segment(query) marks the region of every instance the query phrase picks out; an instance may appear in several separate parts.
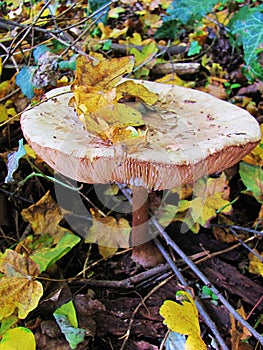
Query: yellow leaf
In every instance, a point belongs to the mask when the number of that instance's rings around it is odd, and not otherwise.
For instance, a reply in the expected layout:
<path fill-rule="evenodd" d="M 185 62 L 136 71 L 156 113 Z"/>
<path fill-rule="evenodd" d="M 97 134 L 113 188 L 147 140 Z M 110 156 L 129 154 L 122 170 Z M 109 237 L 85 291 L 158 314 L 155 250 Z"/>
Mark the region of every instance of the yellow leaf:
<path fill-rule="evenodd" d="M 139 66 L 146 62 L 155 55 L 158 51 L 156 43 L 152 41 L 147 45 L 143 46 L 142 50 L 140 51 L 135 48 L 131 48 L 130 51 L 131 54 L 134 55 L 135 59 L 135 64 L 137 68 Z"/>
<path fill-rule="evenodd" d="M 59 224 L 63 217 L 61 210 L 59 206 L 53 199 L 50 194 L 49 190 L 37 203 L 25 209 L 23 209 L 21 213 L 24 220 L 28 221 L 30 223 L 35 234 L 50 234 L 53 238 L 53 243 L 57 243 L 64 235 L 67 232 L 69 232 L 69 230 L 62 227 Z"/>
<path fill-rule="evenodd" d="M 134 34 L 133 32 L 132 38 L 129 38 L 129 43 L 133 45 L 138 45 L 138 46 L 142 45 L 142 39 L 140 34 L 136 32 Z"/>
<path fill-rule="evenodd" d="M 116 86 L 116 93 L 121 95 L 120 98 L 124 98 L 136 96 L 137 97 L 144 102 L 149 105 L 152 105 L 158 101 L 158 95 L 150 91 L 143 85 L 139 83 L 135 83 L 134 81 L 126 81 Z"/>
<path fill-rule="evenodd" d="M 25 147 L 24 148 L 25 150 L 27 155 L 32 158 L 35 159 L 37 158 L 36 154 L 32 148 L 27 144 L 23 146 Z"/>
<path fill-rule="evenodd" d="M 39 275 L 40 271 L 39 266 L 26 256 L 23 256 L 14 251 L 7 249 L 0 259 L 0 270 L 4 275 L 0 280 L 0 293 L 1 297 L 0 302 L 0 320 L 13 314 L 17 310 L 19 319 L 24 319 L 28 314 L 31 311 L 37 307 L 39 300 L 43 294 L 42 284 L 34 279 Z"/>
<path fill-rule="evenodd" d="M 110 60 L 103 60 L 95 63 L 89 58 L 82 56 L 77 61 L 76 79 L 72 85 L 74 93 L 74 98 L 70 103 L 75 105 L 79 118 L 84 125 L 88 132 L 101 138 L 116 143 L 131 138 L 142 136 L 142 133 L 135 133 L 127 127 L 133 127 L 146 126 L 142 114 L 147 112 L 147 105 L 151 105 L 158 101 L 158 95 L 150 91 L 142 84 L 131 81 L 127 81 L 118 85 L 123 75 L 132 71 L 134 61 L 132 57 L 127 57 L 117 58 Z M 137 102 L 137 100 L 142 101 L 144 103 Z"/>
<path fill-rule="evenodd" d="M 72 86 L 75 88 L 78 86 L 82 86 L 87 87 L 88 90 L 91 87 L 95 88 L 97 91 L 101 90 L 105 90 L 113 88 L 121 79 L 124 75 L 129 73 L 133 70 L 134 61 L 133 57 L 129 56 L 120 58 L 114 58 L 110 60 L 104 60 L 96 63 L 88 57 L 84 56 L 80 56 L 77 60 L 76 69 L 76 77 L 74 82 Z"/>
<path fill-rule="evenodd" d="M 8 114 L 6 109 L 1 103 L 0 105 L 0 123 L 1 123 L 7 120 L 8 118 Z"/>
<path fill-rule="evenodd" d="M 127 33 L 128 29 L 128 27 L 125 27 L 121 29 L 115 28 L 113 29 L 109 35 L 109 38 L 111 38 L 115 39 L 121 36 L 121 35 L 125 35 Z"/>
<path fill-rule="evenodd" d="M 129 247 L 129 242 L 130 226 L 127 220 L 122 218 L 117 221 L 116 219 L 110 216 L 103 218 L 99 218 L 93 219 L 93 226 L 89 230 L 85 238 L 86 242 L 93 243 L 98 243 L 98 245 L 105 248 L 100 248 L 100 252 L 105 258 L 117 251 L 118 247 Z M 105 247 L 109 248 L 111 249 L 106 249 Z"/>
<path fill-rule="evenodd" d="M 205 227 L 209 224 L 210 220 L 216 216 L 219 209 L 221 213 L 229 214 L 232 210 L 232 206 L 228 200 L 229 192 L 229 186 L 224 173 L 218 178 L 210 178 L 207 180 L 204 178 L 199 179 L 194 187 L 194 194 L 198 197 L 191 201 L 191 215 L 193 220 Z"/>
<path fill-rule="evenodd" d="M 248 256 L 250 260 L 249 265 L 249 272 L 255 274 L 260 274 L 262 277 L 263 275 L 263 263 L 261 259 L 251 252 L 250 252 Z M 263 253 L 259 254 L 259 253 L 255 248 L 253 251 L 260 255 L 263 259 Z"/>
<path fill-rule="evenodd" d="M 263 124 L 260 125 L 260 126 L 262 137 L 260 142 L 248 155 L 242 160 L 250 164 L 259 166 L 263 166 L 263 146 L 262 148 L 263 142 Z"/>
<path fill-rule="evenodd" d="M 230 332 L 231 336 L 231 349 L 234 350 L 236 349 L 239 350 L 241 349 L 244 339 L 245 340 L 251 336 L 251 334 L 238 320 L 237 322 L 231 313 L 230 314 L 230 318 L 231 328 Z M 243 307 L 242 305 L 237 311 L 243 318 L 244 319 L 248 318 Z"/>
<path fill-rule="evenodd" d="M 6 332 L 3 337 L 0 344 L 0 350 L 35 350 L 36 348 L 36 344 L 35 339 L 33 333 L 27 328 L 21 327 L 17 327 L 12 329 L 11 329 Z"/>
<path fill-rule="evenodd" d="M 181 304 L 170 300 L 165 300 L 163 304 L 160 309 L 160 313 L 164 320 L 164 324 L 166 324 L 169 329 L 180 334 L 184 334 L 188 336 L 185 349 L 192 350 L 201 349 L 206 349 L 205 343 L 203 341 L 200 336 L 200 328 L 198 318 L 198 311 L 192 298 L 189 293 L 181 291 L 180 290 L 179 294 L 181 298 Z"/>

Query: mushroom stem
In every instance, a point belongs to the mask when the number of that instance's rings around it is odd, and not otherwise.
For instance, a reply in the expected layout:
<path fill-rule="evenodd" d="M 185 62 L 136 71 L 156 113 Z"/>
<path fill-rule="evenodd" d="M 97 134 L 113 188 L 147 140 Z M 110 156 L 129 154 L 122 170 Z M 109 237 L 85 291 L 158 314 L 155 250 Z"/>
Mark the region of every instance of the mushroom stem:
<path fill-rule="evenodd" d="M 132 260 L 146 268 L 156 266 L 158 263 L 163 262 L 163 257 L 158 249 L 151 240 L 152 238 L 149 233 L 148 218 L 149 212 L 149 208 L 148 193 L 147 189 L 141 186 L 134 186 L 133 189 L 132 212 L 132 240 L 131 238 L 133 248 L 131 256 Z"/>

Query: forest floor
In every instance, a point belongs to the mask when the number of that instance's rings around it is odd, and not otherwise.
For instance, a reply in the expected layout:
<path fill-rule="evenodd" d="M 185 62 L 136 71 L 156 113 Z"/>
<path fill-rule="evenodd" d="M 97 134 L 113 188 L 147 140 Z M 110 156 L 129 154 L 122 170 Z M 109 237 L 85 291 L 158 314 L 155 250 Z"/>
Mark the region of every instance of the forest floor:
<path fill-rule="evenodd" d="M 185 27 L 170 44 L 168 38 L 153 38 L 170 1 L 126 1 L 112 2 L 107 21 L 98 25 L 92 16 L 87 22 L 79 23 L 79 19 L 87 15 L 87 7 L 80 2 L 75 8 L 64 4 L 57 8 L 58 17 L 37 17 L 46 2 L 41 1 L 34 4 L 35 18 L 29 12 L 29 6 L 23 6 L 19 14 L 1 6 L 0 33 L 1 75 L 0 98 L 0 245 L 2 253 L 11 248 L 20 254 L 39 249 L 28 243 L 28 236 L 34 241 L 45 234 L 63 228 L 81 238 L 79 242 L 56 256 L 56 262 L 37 276 L 43 287 L 43 294 L 37 306 L 24 318 L 18 318 L 14 325 L 26 327 L 33 332 L 39 350 L 69 350 L 70 346 L 53 315 L 59 307 L 72 300 L 75 307 L 79 328 L 85 330 L 85 340 L 76 345 L 76 349 L 106 350 L 115 349 L 137 350 L 178 349 L 168 335 L 168 329 L 158 311 L 165 300 L 175 300 L 176 291 L 187 290 L 200 302 L 215 325 L 227 348 L 234 350 L 263 349 L 263 344 L 232 316 L 226 301 L 253 327 L 258 335 L 263 332 L 263 310 L 262 261 L 257 256 L 263 252 L 262 235 L 262 197 L 263 177 L 261 173 L 263 143 L 243 161 L 257 169 L 255 183 L 239 171 L 240 163 L 223 172 L 211 175 L 211 181 L 222 181 L 219 189 L 231 208 L 225 215 L 217 208 L 207 220 L 210 225 L 197 225 L 194 230 L 182 230 L 182 217 L 173 218 L 165 230 L 167 234 L 179 248 L 194 264 L 198 273 L 169 245 L 162 234 L 157 236 L 171 261 L 149 269 L 137 265 L 131 258 L 132 249 L 119 249 L 112 255 L 108 257 L 98 244 L 89 244 L 77 230 L 69 226 L 67 216 L 74 217 L 78 204 L 71 202 L 71 189 L 64 190 L 68 204 L 62 209 L 56 203 L 56 192 L 53 180 L 49 181 L 54 175 L 53 170 L 28 148 L 10 182 L 6 183 L 8 154 L 17 150 L 19 140 L 23 137 L 19 119 L 23 111 L 30 103 L 37 104 L 45 99 L 45 93 L 53 88 L 68 85 L 73 82 L 75 71 L 71 66 L 75 54 L 96 52 L 109 58 L 126 56 L 128 45 L 137 62 L 132 77 L 175 84 L 200 90 L 245 109 L 261 124 L 263 117 L 263 83 L 258 79 L 249 80 L 244 73 L 244 61 L 242 49 L 235 48 L 222 22 L 223 17 L 229 9 L 216 9 L 220 22 L 216 22 L 207 16 L 200 27 Z M 85 183 L 79 191 L 79 198 L 94 217 L 100 211 L 119 220 L 121 215 L 117 211 L 107 214 L 107 209 L 96 195 L 99 189 Z M 184 193 L 159 191 L 150 195 L 152 208 L 162 201 L 167 205 L 173 205 L 180 200 L 191 200 L 193 193 L 191 186 L 181 186 Z M 220 349 L 213 331 L 204 318 L 198 314 L 202 338 L 209 349 Z M 36 72 L 34 85 L 30 83 L 27 74 L 18 85 L 17 76 L 25 64 Z M 202 287 L 208 284 L 197 274 L 202 273 L 223 297 L 223 301 Z M 46 54 L 47 59 L 42 65 L 34 63 L 32 55 L 37 46 L 41 47 L 39 56 Z M 200 52 L 188 55 L 191 40 L 197 42 L 200 47 Z M 108 197 L 124 198 L 121 190 L 114 187 Z M 80 215 L 74 218 L 79 225 L 83 222 L 90 229 L 91 223 Z M 172 270 L 173 266 L 177 267 L 184 278 L 185 286 Z M 111 186 L 101 184 L 100 193 L 108 191 Z M 123 216 L 129 223 L 132 217 L 130 213 Z M 57 66 L 59 57 L 67 66 Z M 85 39 L 75 40 L 86 30 Z M 60 180 L 66 184 L 70 180 L 61 176 Z M 236 11 L 250 2 L 237 5 Z M 35 171 L 44 176 L 29 176 Z M 63 36 L 58 34 L 58 28 L 63 28 Z M 18 293 L 18 288 L 5 293 Z M 25 211 L 31 206 L 31 214 Z M 245 191 L 250 183 L 250 191 Z M 42 47 L 47 44 L 48 51 Z M 13 12 L 13 18 L 8 17 Z"/>

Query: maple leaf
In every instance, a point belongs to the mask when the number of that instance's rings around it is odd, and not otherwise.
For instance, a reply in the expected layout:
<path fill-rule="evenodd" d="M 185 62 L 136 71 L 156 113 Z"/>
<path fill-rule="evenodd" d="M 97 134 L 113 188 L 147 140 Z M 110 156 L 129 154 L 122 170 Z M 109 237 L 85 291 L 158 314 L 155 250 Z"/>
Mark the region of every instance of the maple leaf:
<path fill-rule="evenodd" d="M 19 319 L 24 319 L 28 314 L 31 311 L 37 307 L 39 300 L 43 294 L 43 288 L 41 283 L 34 279 L 39 275 L 40 271 L 39 266 L 30 259 L 12 250 L 7 249 L 0 259 L 0 270 L 4 275 L 0 280 L 0 293 L 1 297 L 0 302 L 0 320 L 13 314 L 17 310 Z"/>
<path fill-rule="evenodd" d="M 176 293 L 176 296 L 180 298 L 182 304 L 169 300 L 165 300 L 163 304 L 160 309 L 160 314 L 164 319 L 163 323 L 171 330 L 178 333 L 187 335 L 188 337 L 185 344 L 185 349 L 190 350 L 206 350 L 206 346 L 201 338 L 200 333 L 200 327 L 198 319 L 198 311 L 196 307 L 193 299 L 188 292 L 180 291 Z"/>
<path fill-rule="evenodd" d="M 48 234 L 53 237 L 53 243 L 57 243 L 69 230 L 58 225 L 63 218 L 60 207 L 53 199 L 50 194 L 49 190 L 37 203 L 25 209 L 23 209 L 21 213 L 24 220 L 28 221 L 30 223 L 35 234 L 41 234 L 39 235 Z"/>

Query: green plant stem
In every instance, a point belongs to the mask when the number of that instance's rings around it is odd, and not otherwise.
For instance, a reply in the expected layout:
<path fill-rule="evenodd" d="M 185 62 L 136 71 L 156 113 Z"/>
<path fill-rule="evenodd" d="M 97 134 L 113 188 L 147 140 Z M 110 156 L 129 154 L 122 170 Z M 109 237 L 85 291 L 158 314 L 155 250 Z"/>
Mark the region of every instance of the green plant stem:
<path fill-rule="evenodd" d="M 80 187 L 76 187 L 68 185 L 59 180 L 56 179 L 56 178 L 42 174 L 43 173 L 36 173 L 34 172 L 30 174 L 24 179 L 18 183 L 18 187 L 22 187 L 28 180 L 34 177 L 41 177 L 45 179 L 58 184 L 73 191 L 78 191 L 82 189 L 82 184 Z"/>

